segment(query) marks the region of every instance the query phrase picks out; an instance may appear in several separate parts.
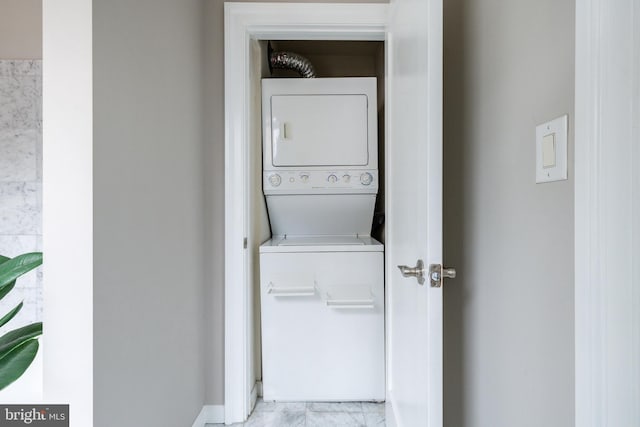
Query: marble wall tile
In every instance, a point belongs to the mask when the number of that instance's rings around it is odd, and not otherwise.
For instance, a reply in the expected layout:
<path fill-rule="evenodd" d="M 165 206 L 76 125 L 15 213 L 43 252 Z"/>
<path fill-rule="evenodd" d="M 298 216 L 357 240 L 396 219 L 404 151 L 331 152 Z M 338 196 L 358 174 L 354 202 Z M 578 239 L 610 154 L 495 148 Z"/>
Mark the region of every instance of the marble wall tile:
<path fill-rule="evenodd" d="M 40 77 L 42 74 L 42 60 L 0 60 L 0 77 L 28 76 L 27 75 Z"/>
<path fill-rule="evenodd" d="M 11 257 L 24 253 L 42 250 L 42 227 L 41 222 L 42 200 L 42 66 L 41 60 L 0 60 L 0 254 Z M 0 302 L 0 317 L 23 300 L 24 305 L 21 311 L 6 327 L 13 329 L 42 319 L 42 268 L 20 277 L 13 291 Z"/>
<path fill-rule="evenodd" d="M 28 75 L 26 76 L 0 77 L 0 129 L 38 129 L 38 115 L 41 110 L 40 93 L 40 77 Z"/>
<path fill-rule="evenodd" d="M 34 317 L 29 321 L 42 321 L 43 317 L 44 305 L 44 299 L 42 281 L 42 268 L 39 268 L 37 272 L 37 285 L 35 289 L 34 288 L 34 293 L 36 297 L 36 301 L 34 309 Z"/>
<path fill-rule="evenodd" d="M 37 153 L 38 131 L 31 129 L 25 130 L 12 130 L 4 131 L 0 130 L 0 182 L 13 181 L 33 181 L 37 179 Z"/>
<path fill-rule="evenodd" d="M 42 128 L 36 134 L 36 143 L 35 147 L 36 151 L 36 180 L 42 183 L 43 159 L 43 145 Z"/>
<path fill-rule="evenodd" d="M 36 196 L 36 210 L 37 216 L 35 220 L 35 230 L 36 230 L 35 234 L 41 237 L 42 235 L 42 221 L 43 201 L 42 182 L 37 182 L 30 183 L 34 189 Z"/>
<path fill-rule="evenodd" d="M 0 255 L 6 256 L 11 258 L 27 252 L 34 252 L 39 250 L 41 246 L 41 239 L 35 235 L 0 235 Z"/>
<path fill-rule="evenodd" d="M 41 75 L 37 75 L 35 81 L 35 91 L 36 101 L 34 106 L 35 108 L 35 128 L 42 134 L 42 123 L 43 119 L 42 110 L 43 88 Z"/>
<path fill-rule="evenodd" d="M 39 204 L 40 197 L 38 193 L 41 187 L 38 183 L 32 182 L 6 182 L 0 184 L 0 234 L 5 235 L 36 235 L 41 233 L 41 210 Z"/>

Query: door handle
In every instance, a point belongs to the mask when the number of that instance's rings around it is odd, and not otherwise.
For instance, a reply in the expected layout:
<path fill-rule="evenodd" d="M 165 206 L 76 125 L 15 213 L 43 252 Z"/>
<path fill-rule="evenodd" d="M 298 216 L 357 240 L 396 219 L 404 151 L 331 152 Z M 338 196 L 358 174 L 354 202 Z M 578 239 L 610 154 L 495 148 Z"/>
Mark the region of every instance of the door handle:
<path fill-rule="evenodd" d="M 423 261 L 419 259 L 417 262 L 415 267 L 411 267 L 404 265 L 399 265 L 398 267 L 403 277 L 415 277 L 420 285 L 423 285 L 425 281 L 424 274 L 425 270 L 424 269 L 424 265 Z"/>
<path fill-rule="evenodd" d="M 429 267 L 429 274 L 430 282 L 432 287 L 441 287 L 443 278 L 456 278 L 456 270 L 453 268 L 446 268 L 439 264 L 431 264 Z M 423 261 L 419 259 L 417 262 L 415 267 L 411 267 L 404 265 L 399 265 L 398 267 L 403 277 L 415 277 L 420 285 L 424 285 L 425 279 L 424 275 L 425 271 Z"/>

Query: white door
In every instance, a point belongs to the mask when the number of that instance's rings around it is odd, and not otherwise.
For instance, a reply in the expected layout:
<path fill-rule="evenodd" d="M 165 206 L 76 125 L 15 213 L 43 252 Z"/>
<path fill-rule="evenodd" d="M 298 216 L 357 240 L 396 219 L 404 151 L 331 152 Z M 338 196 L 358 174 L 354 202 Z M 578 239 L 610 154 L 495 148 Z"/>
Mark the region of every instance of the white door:
<path fill-rule="evenodd" d="M 388 46 L 388 112 L 387 171 L 388 177 L 387 202 L 387 251 L 388 257 L 387 272 L 389 300 L 388 322 L 389 352 L 388 379 L 391 399 L 397 424 L 401 427 L 442 427 L 442 288 L 431 287 L 428 270 L 429 264 L 442 264 L 442 0 L 397 0 L 391 4 Z M 403 264 L 414 268 L 418 259 L 423 260 L 425 267 L 425 282 L 421 285 L 414 277 L 403 277 L 397 266 Z"/>

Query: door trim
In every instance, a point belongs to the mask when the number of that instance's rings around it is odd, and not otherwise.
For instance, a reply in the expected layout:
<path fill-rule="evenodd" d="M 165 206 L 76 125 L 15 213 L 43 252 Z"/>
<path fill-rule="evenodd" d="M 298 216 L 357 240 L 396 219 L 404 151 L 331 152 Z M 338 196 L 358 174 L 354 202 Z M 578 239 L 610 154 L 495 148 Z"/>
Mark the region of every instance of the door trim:
<path fill-rule="evenodd" d="M 247 252 L 244 248 L 244 239 L 250 231 L 248 224 L 248 200 L 249 107 L 251 94 L 249 80 L 249 48 L 251 39 L 348 40 L 385 40 L 388 11 L 388 4 L 234 3 L 225 3 L 225 304 L 225 424 L 244 421 L 251 410 L 251 389 L 246 382 L 252 355 L 249 354 L 249 312 L 251 305 L 248 299 L 248 267 L 246 260 Z"/>
<path fill-rule="evenodd" d="M 43 124 L 43 186 L 43 252 L 45 256 L 43 294 L 46 308 L 43 313 L 45 332 L 41 339 L 42 348 L 39 353 L 43 362 L 42 385 L 43 396 L 37 403 L 59 402 L 69 404 L 73 409 L 73 425 L 91 426 L 94 419 L 94 347 L 93 308 L 95 303 L 93 289 L 94 274 L 93 207 L 94 188 L 93 171 L 93 47 L 92 0 L 64 0 L 52 2 L 42 2 L 43 30 Z M 22 402 L 37 402 L 21 398 Z"/>
<path fill-rule="evenodd" d="M 629 425 L 640 418 L 640 368 L 637 362 L 640 358 L 640 284 L 640 198 L 637 193 L 640 186 L 640 151 L 638 145 L 640 127 L 640 8 L 631 1 L 584 0 L 576 3 L 575 124 L 575 420 L 575 426 Z"/>

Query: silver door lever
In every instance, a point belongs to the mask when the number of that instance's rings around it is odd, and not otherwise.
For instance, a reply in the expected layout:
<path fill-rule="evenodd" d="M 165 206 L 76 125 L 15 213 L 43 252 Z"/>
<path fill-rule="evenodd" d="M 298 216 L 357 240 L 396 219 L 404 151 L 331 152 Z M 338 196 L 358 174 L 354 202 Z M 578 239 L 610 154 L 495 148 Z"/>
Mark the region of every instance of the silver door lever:
<path fill-rule="evenodd" d="M 425 273 L 423 261 L 419 259 L 417 262 L 415 267 L 411 267 L 404 265 L 399 265 L 398 267 L 403 277 L 415 277 L 420 285 L 423 285 L 425 281 L 424 273 Z"/>

